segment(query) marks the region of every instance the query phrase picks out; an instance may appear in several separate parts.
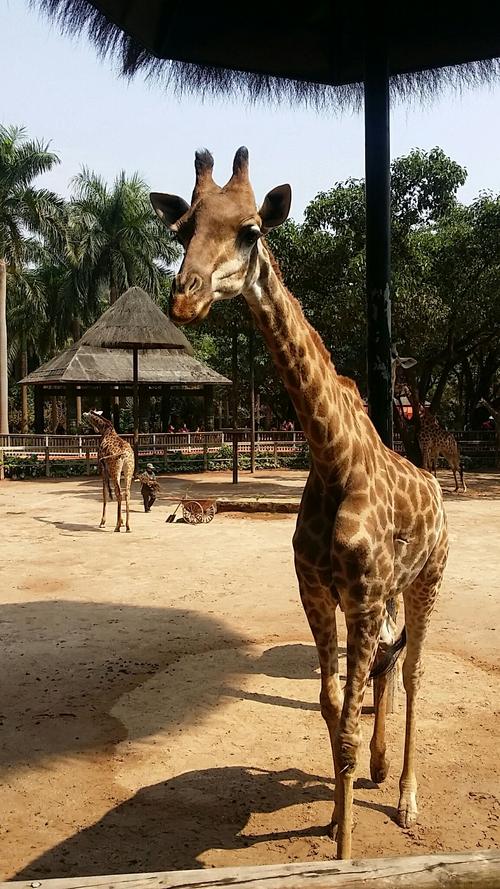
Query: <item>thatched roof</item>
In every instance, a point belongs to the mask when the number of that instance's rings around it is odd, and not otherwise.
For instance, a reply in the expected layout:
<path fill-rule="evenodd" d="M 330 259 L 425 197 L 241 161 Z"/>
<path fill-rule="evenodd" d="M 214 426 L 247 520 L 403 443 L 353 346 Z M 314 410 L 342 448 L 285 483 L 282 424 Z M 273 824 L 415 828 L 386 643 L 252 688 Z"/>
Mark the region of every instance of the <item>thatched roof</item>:
<path fill-rule="evenodd" d="M 133 369 L 132 354 L 130 350 L 109 349 L 86 345 L 81 340 L 31 373 L 20 382 L 37 385 L 110 385 L 133 384 Z M 231 385 L 229 380 L 181 349 L 150 349 L 139 353 L 139 385 L 174 385 L 178 386 Z"/>
<path fill-rule="evenodd" d="M 108 348 L 137 348 L 148 349 L 153 348 L 183 350 L 189 354 L 193 354 L 192 346 L 179 328 L 166 316 L 145 291 L 138 287 L 132 287 L 120 296 L 103 314 L 98 320 L 81 338 L 80 344 Z"/>
<path fill-rule="evenodd" d="M 332 107 L 361 105 L 366 54 L 373 42 L 386 41 L 394 94 L 427 94 L 443 84 L 477 83 L 500 76 L 500 4 L 479 0 L 463 8 L 455 2 L 422 0 L 411 9 L 400 2 L 387 2 L 342 3 L 337 0 L 310 0 L 305 4 L 287 4 L 274 0 L 255 10 L 231 0 L 213 0 L 183 4 L 156 0 L 48 0 L 31 0 L 32 5 L 45 11 L 69 33 L 86 32 L 101 54 L 118 58 L 122 72 L 129 77 L 139 71 L 159 77 L 179 91 L 195 92 L 207 95 L 243 94 L 246 98 L 301 101 Z"/>

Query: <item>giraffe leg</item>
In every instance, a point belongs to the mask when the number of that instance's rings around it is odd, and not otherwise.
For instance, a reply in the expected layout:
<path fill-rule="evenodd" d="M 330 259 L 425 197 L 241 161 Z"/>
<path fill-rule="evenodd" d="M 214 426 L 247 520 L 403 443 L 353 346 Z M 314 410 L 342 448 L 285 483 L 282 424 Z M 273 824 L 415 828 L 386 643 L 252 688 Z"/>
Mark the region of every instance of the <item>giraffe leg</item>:
<path fill-rule="evenodd" d="M 123 526 L 122 509 L 122 494 L 120 482 L 122 473 L 123 463 L 123 459 L 119 458 L 115 467 L 114 484 L 115 495 L 117 502 L 117 522 L 114 531 L 119 533 L 122 526 Z"/>
<path fill-rule="evenodd" d="M 390 673 L 374 678 L 374 706 L 375 714 L 373 735 L 370 744 L 370 774 L 374 783 L 382 783 L 388 775 L 389 763 L 386 757 L 386 747 L 385 736 L 387 705 Z M 385 646 L 393 644 L 396 633 L 396 621 L 398 610 L 398 599 L 394 597 L 387 601 L 388 612 L 382 626 L 379 642 L 379 651 L 383 652 Z"/>
<path fill-rule="evenodd" d="M 335 743 L 335 755 L 340 778 L 337 800 L 338 816 L 337 857 L 341 859 L 351 858 L 351 849 L 353 785 L 359 746 L 361 741 L 360 720 L 364 694 L 376 652 L 383 615 L 382 607 L 378 605 L 369 610 L 360 612 L 358 601 L 355 609 L 351 614 L 345 606 L 347 630 L 347 676 L 344 692 L 344 701 Z"/>
<path fill-rule="evenodd" d="M 406 694 L 406 724 L 403 768 L 399 784 L 400 792 L 397 820 L 401 827 L 407 828 L 415 822 L 418 814 L 417 801 L 417 782 L 415 771 L 416 703 L 421 677 L 421 659 L 423 646 L 431 615 L 439 589 L 447 552 L 447 536 L 445 531 L 442 539 L 418 578 L 404 593 L 406 631 L 407 635 L 407 647 L 405 660 L 403 666 L 403 681 Z"/>
<path fill-rule="evenodd" d="M 104 473 L 102 479 L 103 486 L 103 490 L 102 494 L 103 500 L 103 506 L 102 515 L 100 523 L 101 528 L 105 527 L 106 519 L 107 492 L 107 480 Z"/>
<path fill-rule="evenodd" d="M 336 733 L 342 706 L 343 697 L 339 678 L 337 628 L 336 623 L 336 603 L 329 588 L 324 588 L 318 585 L 307 584 L 301 575 L 300 568 L 297 566 L 301 599 L 316 645 L 321 673 L 320 707 L 322 716 L 326 723 L 330 739 L 335 777 L 335 803 L 330 826 L 330 835 L 335 839 L 337 828 L 337 795 L 339 783 L 339 777 L 334 755 Z"/>

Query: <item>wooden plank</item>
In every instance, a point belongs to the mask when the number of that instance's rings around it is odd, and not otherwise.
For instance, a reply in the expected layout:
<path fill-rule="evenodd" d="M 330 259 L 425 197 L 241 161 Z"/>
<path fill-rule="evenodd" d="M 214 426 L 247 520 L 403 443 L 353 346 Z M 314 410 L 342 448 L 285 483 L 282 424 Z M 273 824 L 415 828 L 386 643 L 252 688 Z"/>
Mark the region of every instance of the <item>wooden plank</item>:
<path fill-rule="evenodd" d="M 364 860 L 340 861 L 247 867 L 207 869 L 64 879 L 17 881 L 0 884 L 0 889 L 111 889 L 187 889 L 198 887 L 205 889 L 225 889 L 232 884 L 241 889 L 317 889 L 444 889 L 497 889 L 500 885 L 500 850 L 478 852 Z"/>

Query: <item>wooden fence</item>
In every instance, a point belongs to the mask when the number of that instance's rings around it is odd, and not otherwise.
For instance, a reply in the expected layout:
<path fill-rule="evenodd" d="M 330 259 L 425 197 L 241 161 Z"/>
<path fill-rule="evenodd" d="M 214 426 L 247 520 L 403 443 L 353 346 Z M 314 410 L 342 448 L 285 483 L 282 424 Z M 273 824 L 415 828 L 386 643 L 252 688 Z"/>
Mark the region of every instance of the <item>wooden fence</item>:
<path fill-rule="evenodd" d="M 225 445 L 232 449 L 236 434 L 239 453 L 249 454 L 251 445 L 251 435 L 248 429 L 206 432 L 168 433 L 141 433 L 139 437 L 139 455 L 145 457 L 163 457 L 165 465 L 172 465 L 172 458 L 175 454 L 199 456 L 199 469 L 206 468 L 209 455 L 218 451 Z M 0 435 L 0 463 L 10 456 L 34 456 L 45 461 L 46 474 L 50 476 L 50 465 L 52 460 L 78 459 L 85 460 L 88 474 L 97 460 L 98 435 L 15 434 L 8 435 Z M 494 431 L 455 431 L 463 457 L 474 459 L 475 466 L 496 466 L 496 443 Z M 255 437 L 255 454 L 266 454 L 274 458 L 274 465 L 278 466 L 278 455 L 295 453 L 307 447 L 304 434 L 300 432 L 258 431 Z M 396 435 L 394 445 L 396 452 L 403 453 L 402 441 Z M 132 442 L 132 434 L 124 434 L 123 438 Z"/>
<path fill-rule="evenodd" d="M 240 889 L 445 889 L 500 889 L 500 850 L 457 854 L 446 854 L 381 859 L 303 863 L 249 867 L 222 868 L 91 877 L 32 880 L 0 883 L 0 889 L 225 889 L 229 886 L 236 886 Z"/>

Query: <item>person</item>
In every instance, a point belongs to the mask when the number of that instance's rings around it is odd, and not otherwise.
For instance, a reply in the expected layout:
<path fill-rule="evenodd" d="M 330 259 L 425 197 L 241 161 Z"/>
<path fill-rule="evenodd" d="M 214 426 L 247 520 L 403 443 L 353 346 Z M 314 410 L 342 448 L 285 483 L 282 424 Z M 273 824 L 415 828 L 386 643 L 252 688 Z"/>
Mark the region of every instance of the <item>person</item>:
<path fill-rule="evenodd" d="M 189 433 L 189 430 L 185 422 L 183 422 L 179 428 L 178 431 L 180 433 Z"/>
<path fill-rule="evenodd" d="M 173 424 L 171 423 L 169 423 L 166 431 L 170 434 L 175 433 L 175 428 Z"/>
<path fill-rule="evenodd" d="M 160 487 L 155 474 L 153 464 L 148 463 L 146 467 L 146 471 L 142 473 L 139 477 L 141 484 L 141 493 L 143 497 L 145 513 L 149 512 L 156 499 L 156 494 Z"/>

